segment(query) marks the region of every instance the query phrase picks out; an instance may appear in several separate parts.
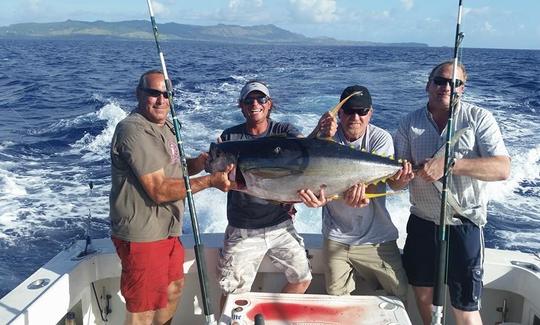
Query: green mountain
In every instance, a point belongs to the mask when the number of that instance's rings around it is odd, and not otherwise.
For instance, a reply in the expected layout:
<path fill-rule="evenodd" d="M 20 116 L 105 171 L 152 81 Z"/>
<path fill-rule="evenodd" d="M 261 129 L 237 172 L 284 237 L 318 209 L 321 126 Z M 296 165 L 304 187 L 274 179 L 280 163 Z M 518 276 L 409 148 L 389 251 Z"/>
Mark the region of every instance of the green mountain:
<path fill-rule="evenodd" d="M 204 26 L 173 23 L 158 24 L 158 29 L 161 40 L 184 40 L 229 43 L 269 44 L 320 45 L 382 46 L 405 46 L 426 47 L 428 44 L 418 43 L 388 43 L 344 41 L 326 37 L 310 38 L 303 35 L 291 32 L 271 24 L 267 25 L 245 26 L 220 24 L 212 26 Z M 64 22 L 40 23 L 26 23 L 14 24 L 4 27 L 0 27 L 0 38 L 60 38 L 64 39 L 101 38 L 137 40 L 153 40 L 153 35 L 150 22 L 145 20 L 138 20 L 115 22 L 94 21 L 93 22 L 68 20 Z"/>

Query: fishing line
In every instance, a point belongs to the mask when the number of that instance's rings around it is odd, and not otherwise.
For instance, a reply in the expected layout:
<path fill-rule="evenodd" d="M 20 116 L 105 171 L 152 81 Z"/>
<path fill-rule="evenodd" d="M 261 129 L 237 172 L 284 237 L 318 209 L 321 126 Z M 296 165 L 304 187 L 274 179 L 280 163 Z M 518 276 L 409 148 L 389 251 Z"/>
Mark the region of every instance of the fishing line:
<path fill-rule="evenodd" d="M 207 280 L 204 251 L 204 248 L 201 242 L 196 212 L 187 166 L 187 162 L 180 130 L 181 126 L 179 119 L 176 114 L 174 105 L 172 84 L 169 78 L 165 62 L 164 56 L 159 43 L 159 38 L 157 25 L 154 16 L 151 0 L 147 0 L 154 37 L 159 57 L 167 91 L 171 114 L 180 157 L 186 194 L 191 220 L 195 245 L 194 248 L 201 292 L 204 312 L 206 320 L 206 324 L 216 324 L 214 316 L 211 311 Z"/>
<path fill-rule="evenodd" d="M 439 254 L 437 255 L 436 270 L 436 280 L 433 292 L 433 305 L 431 325 L 442 325 L 445 320 L 444 314 L 444 310 L 446 295 L 446 282 L 448 263 L 448 236 L 449 228 L 446 222 L 448 213 L 448 195 L 452 164 L 456 162 L 453 158 L 452 145 L 451 146 L 454 130 L 454 125 L 453 123 L 455 111 L 459 102 L 459 96 L 456 91 L 457 70 L 460 57 L 460 53 L 459 49 L 464 35 L 460 30 L 462 11 L 462 0 L 459 0 L 455 39 L 453 62 L 453 69 L 451 87 L 451 91 L 448 115 L 444 165 L 444 174 L 442 184 L 441 202 L 439 226 L 438 236 L 439 244 Z"/>

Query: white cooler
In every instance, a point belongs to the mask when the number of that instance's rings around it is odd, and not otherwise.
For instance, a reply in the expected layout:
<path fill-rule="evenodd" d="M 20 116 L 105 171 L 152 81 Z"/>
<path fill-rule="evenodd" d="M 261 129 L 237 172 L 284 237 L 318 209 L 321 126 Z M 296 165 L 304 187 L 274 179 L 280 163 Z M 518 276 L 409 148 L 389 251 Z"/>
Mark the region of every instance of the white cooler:
<path fill-rule="evenodd" d="M 219 323 L 221 325 L 248 325 L 255 324 L 255 317 L 258 313 L 263 316 L 265 325 L 289 324 L 294 325 L 320 325 L 341 324 L 352 325 L 356 324 L 371 325 L 406 325 L 411 324 L 406 311 L 401 301 L 394 297 L 378 296 L 338 296 L 307 294 L 294 294 L 250 292 L 242 294 L 232 294 L 228 296 Z"/>

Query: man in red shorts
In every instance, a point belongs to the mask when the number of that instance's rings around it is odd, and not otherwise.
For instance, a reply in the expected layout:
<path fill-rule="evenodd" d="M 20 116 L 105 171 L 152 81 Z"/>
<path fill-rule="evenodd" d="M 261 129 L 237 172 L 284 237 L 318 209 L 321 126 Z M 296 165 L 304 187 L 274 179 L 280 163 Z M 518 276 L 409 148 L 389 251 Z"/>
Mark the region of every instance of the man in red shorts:
<path fill-rule="evenodd" d="M 170 324 L 180 297 L 183 284 L 183 272 L 184 250 L 180 238 L 184 206 L 183 201 L 186 195 L 178 149 L 172 124 L 167 118 L 170 106 L 162 71 L 152 70 L 141 75 L 136 91 L 139 106 L 117 125 L 111 146 L 111 169 L 112 185 L 110 195 L 110 211 L 112 234 L 112 239 L 122 263 L 121 291 L 126 301 L 127 310 L 125 324 Z M 225 171 L 190 179 L 191 187 L 193 193 L 212 187 L 225 191 L 234 188 L 234 183 L 230 182 L 227 174 L 233 169 L 232 165 Z M 198 174 L 203 168 L 208 154 L 201 154 L 196 158 L 187 160 L 189 175 Z"/>

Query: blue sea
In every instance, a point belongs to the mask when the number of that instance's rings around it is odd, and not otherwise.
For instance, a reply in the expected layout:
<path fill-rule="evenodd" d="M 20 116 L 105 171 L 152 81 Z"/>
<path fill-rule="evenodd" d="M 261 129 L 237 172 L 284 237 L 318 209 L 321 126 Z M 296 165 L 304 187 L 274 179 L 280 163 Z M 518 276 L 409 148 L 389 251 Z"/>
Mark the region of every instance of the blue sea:
<path fill-rule="evenodd" d="M 110 186 L 109 144 L 116 124 L 136 105 L 135 89 L 138 78 L 143 71 L 160 67 L 155 44 L 149 41 L 120 41 L 0 40 L 0 298 L 62 249 L 85 237 L 88 223 L 93 239 L 109 236 L 108 197 Z M 336 104 L 342 89 L 355 83 L 368 86 L 373 97 L 375 109 L 373 123 L 394 133 L 400 117 L 426 104 L 425 81 L 431 67 L 452 55 L 452 48 L 319 47 L 255 45 L 230 45 L 194 42 L 164 42 L 162 46 L 175 92 L 175 103 L 182 122 L 182 132 L 187 153 L 192 156 L 207 150 L 223 129 L 241 122 L 243 118 L 236 104 L 240 88 L 247 80 L 258 78 L 267 81 L 276 105 L 273 118 L 294 123 L 307 135 L 315 125 L 320 115 Z M 483 106 L 492 112 L 499 123 L 512 158 L 512 171 L 510 180 L 491 184 L 488 223 L 486 227 L 486 246 L 528 252 L 540 252 L 540 51 L 463 48 L 462 56 L 470 74 L 464 100 Z M 222 232 L 226 226 L 225 195 L 217 190 L 208 190 L 194 195 L 201 232 Z M 408 213 L 408 195 L 402 194 L 389 197 L 389 209 L 403 239 Z M 320 211 L 299 206 L 296 223 L 300 232 L 319 233 L 321 224 Z M 187 217 L 183 232 L 190 236 L 191 228 Z"/>

